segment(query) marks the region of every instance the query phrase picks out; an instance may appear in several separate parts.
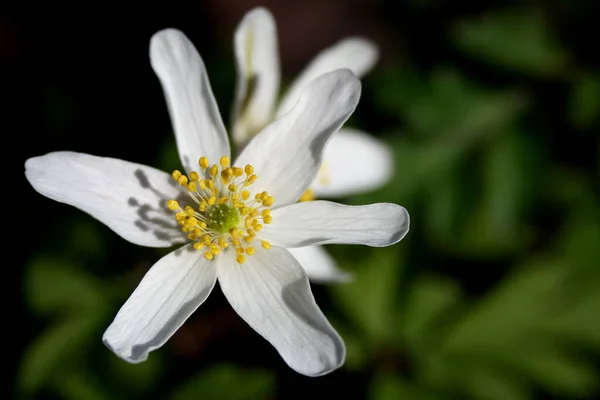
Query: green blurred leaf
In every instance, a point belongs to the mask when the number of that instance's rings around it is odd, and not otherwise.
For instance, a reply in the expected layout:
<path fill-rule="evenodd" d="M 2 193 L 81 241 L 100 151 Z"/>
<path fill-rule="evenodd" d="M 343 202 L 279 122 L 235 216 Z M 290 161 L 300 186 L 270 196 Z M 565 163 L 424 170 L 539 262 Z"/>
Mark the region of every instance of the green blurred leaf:
<path fill-rule="evenodd" d="M 377 92 L 375 100 L 381 108 L 393 114 L 405 116 L 411 129 L 426 137 L 440 137 L 445 143 L 455 147 L 468 146 L 475 140 L 492 135 L 513 122 L 528 105 L 527 96 L 520 90 L 493 91 L 471 82 L 457 70 L 449 67 L 439 67 L 425 78 L 416 75 L 411 69 L 395 70 L 377 76 Z"/>
<path fill-rule="evenodd" d="M 65 243 L 69 244 L 69 251 L 73 257 L 77 255 L 82 255 L 84 259 L 102 260 L 105 256 L 107 247 L 103 240 L 104 236 L 99 232 L 100 225 L 96 220 L 88 218 L 76 218 L 69 226 L 68 236 L 63 239 Z"/>
<path fill-rule="evenodd" d="M 531 399 L 530 385 L 526 384 L 526 379 L 514 377 L 514 374 L 508 375 L 502 371 L 498 370 L 492 370 L 479 364 L 475 366 L 466 366 L 461 363 L 461 369 L 464 368 L 463 375 L 466 379 L 461 380 L 460 384 L 465 393 L 468 393 L 472 398 L 484 400 L 526 400 Z"/>
<path fill-rule="evenodd" d="M 504 361 L 515 371 L 520 371 L 524 374 L 549 390 L 559 395 L 586 396 L 591 395 L 593 390 L 598 388 L 599 376 L 590 360 L 578 359 L 575 354 L 557 350 L 551 343 L 547 346 L 538 346 L 532 345 L 525 349 L 507 354 Z"/>
<path fill-rule="evenodd" d="M 554 251 L 559 258 L 564 260 L 565 264 L 570 268 L 576 269 L 599 276 L 600 272 L 599 264 L 600 256 L 600 216 L 592 210 L 578 209 L 567 221 L 566 226 L 562 229 Z"/>
<path fill-rule="evenodd" d="M 523 249 L 528 241 L 523 220 L 525 207 L 534 196 L 532 189 L 535 185 L 535 173 L 538 169 L 532 165 L 538 162 L 530 154 L 530 147 L 523 134 L 515 131 L 497 138 L 487 148 L 483 157 L 483 164 L 481 172 L 482 190 L 481 197 L 469 216 L 462 222 L 461 231 L 456 232 L 448 246 L 450 250 L 463 254 L 491 257 L 513 253 Z M 464 185 L 465 175 L 457 176 L 453 184 L 459 186 L 462 179 Z"/>
<path fill-rule="evenodd" d="M 554 39 L 552 33 L 539 10 L 515 9 L 510 8 L 491 12 L 479 17 L 461 21 L 452 32 L 453 39 L 456 45 L 464 51 L 497 67 L 503 67 L 524 73 L 547 76 L 556 76 L 564 73 L 568 60 L 567 54 Z"/>
<path fill-rule="evenodd" d="M 582 128 L 588 128 L 600 117 L 600 75 L 592 73 L 584 73 L 576 77 L 572 85 L 568 101 L 568 110 L 570 122 L 577 127 Z"/>
<path fill-rule="evenodd" d="M 78 369 L 74 369 L 62 375 L 59 379 L 55 379 L 53 386 L 58 394 L 60 394 L 62 399 L 67 400 L 112 400 L 116 397 L 111 393 L 110 386 L 103 384 L 97 380 L 96 376 L 86 370 Z"/>
<path fill-rule="evenodd" d="M 172 400 L 185 400 L 198 398 L 232 400 L 245 400 L 264 399 L 271 398 L 275 390 L 275 378 L 269 371 L 253 370 L 246 369 L 233 365 L 226 365 L 222 364 L 213 367 L 188 380 L 182 385 L 173 391 L 169 397 Z"/>
<path fill-rule="evenodd" d="M 331 291 L 333 299 L 345 313 L 348 318 L 355 324 L 356 329 L 372 343 L 379 343 L 389 341 L 393 336 L 393 325 L 390 317 L 397 308 L 396 295 L 404 265 L 399 255 L 399 248 L 390 247 L 373 250 L 364 250 L 369 252 L 369 256 L 365 261 L 357 260 L 355 268 L 344 268 L 354 272 L 356 278 L 351 282 L 341 285 L 332 286 Z"/>
<path fill-rule="evenodd" d="M 18 376 L 18 387 L 26 394 L 32 394 L 51 380 L 60 377 L 65 370 L 79 364 L 87 352 L 87 347 L 90 342 L 99 338 L 102 323 L 104 323 L 104 316 L 92 312 L 85 315 L 73 315 L 51 326 L 44 331 L 29 344 L 21 361 Z"/>
<path fill-rule="evenodd" d="M 419 400 L 430 400 L 439 399 L 441 398 L 431 394 L 420 388 L 410 381 L 407 380 L 398 374 L 385 373 L 376 375 L 370 384 L 369 388 L 368 399 L 371 400 L 398 400 L 402 399 Z"/>
<path fill-rule="evenodd" d="M 455 282 L 442 279 L 438 277 L 422 276 L 415 279 L 408 288 L 408 293 L 405 300 L 406 304 L 404 313 L 399 331 L 413 352 L 422 347 L 425 351 L 431 346 L 435 346 L 441 336 L 448 328 L 447 324 L 451 321 L 448 317 L 461 302 L 459 288 Z"/>
<path fill-rule="evenodd" d="M 97 280 L 80 268 L 74 263 L 58 257 L 40 255 L 34 257 L 26 267 L 24 279 L 25 285 L 25 297 L 30 307 L 35 311 L 41 313 L 64 312 L 68 310 L 85 310 L 95 312 L 106 309 L 106 303 L 103 291 L 103 283 Z"/>
<path fill-rule="evenodd" d="M 109 368 L 115 380 L 119 382 L 132 391 L 142 393 L 152 392 L 160 376 L 167 366 L 161 352 L 154 352 L 144 363 L 132 364 L 128 363 L 117 357 L 111 352 L 104 352 L 109 359 Z"/>

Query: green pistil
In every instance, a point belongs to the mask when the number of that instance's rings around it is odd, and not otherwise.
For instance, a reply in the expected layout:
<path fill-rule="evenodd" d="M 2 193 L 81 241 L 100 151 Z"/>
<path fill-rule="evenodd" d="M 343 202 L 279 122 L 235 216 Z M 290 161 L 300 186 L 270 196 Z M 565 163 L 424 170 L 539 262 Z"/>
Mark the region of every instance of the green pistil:
<path fill-rule="evenodd" d="M 240 218 L 240 215 L 237 209 L 225 204 L 219 204 L 212 207 L 208 214 L 209 220 L 208 225 L 207 223 L 209 229 L 216 231 L 222 234 L 229 232 L 229 230 L 238 226 Z"/>

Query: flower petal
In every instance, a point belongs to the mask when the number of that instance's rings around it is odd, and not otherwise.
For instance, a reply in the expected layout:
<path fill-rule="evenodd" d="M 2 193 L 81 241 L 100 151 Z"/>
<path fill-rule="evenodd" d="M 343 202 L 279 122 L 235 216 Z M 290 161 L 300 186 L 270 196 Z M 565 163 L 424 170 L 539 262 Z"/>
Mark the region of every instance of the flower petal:
<path fill-rule="evenodd" d="M 275 198 L 276 207 L 295 202 L 315 178 L 321 163 L 323 148 L 332 133 L 342 125 L 355 109 L 360 96 L 360 82 L 350 70 L 343 69 L 325 74 L 314 80 L 307 86 L 295 107 L 289 112 L 269 125 L 246 146 L 236 163 L 241 168 L 246 164 L 254 165 L 258 180 L 250 187 L 254 192 L 267 191 Z"/>
<path fill-rule="evenodd" d="M 104 344 L 124 360 L 131 363 L 138 363 L 146 360 L 149 352 L 162 346 L 188 318 L 208 297 L 216 282 L 216 263 L 207 260 L 189 244 L 168 254 L 158 261 L 148 272 L 135 290 L 119 311 L 114 320 L 105 332 L 102 339 Z"/>
<path fill-rule="evenodd" d="M 341 270 L 337 267 L 335 262 L 331 256 L 320 246 L 309 246 L 305 247 L 287 249 L 301 265 L 309 278 L 311 282 L 317 283 L 340 282 L 349 282 L 352 278 L 352 274 Z"/>
<path fill-rule="evenodd" d="M 375 189 L 386 183 L 391 177 L 393 169 L 393 158 L 391 150 L 388 146 L 365 133 L 356 130 L 342 128 L 332 136 L 325 148 L 323 155 L 323 163 L 316 178 L 310 187 L 318 198 L 342 196 L 361 193 Z"/>
<path fill-rule="evenodd" d="M 243 145 L 255 134 L 268 124 L 273 115 L 275 102 L 278 94 L 280 79 L 280 73 L 277 38 L 276 24 L 270 12 L 264 8 L 258 7 L 247 13 L 241 22 L 235 34 L 235 52 L 237 68 L 237 88 L 232 121 L 232 137 L 239 146 Z"/>
<path fill-rule="evenodd" d="M 309 201 L 290 205 L 271 211 L 272 223 L 265 226 L 260 233 L 261 239 L 268 240 L 274 245 L 288 248 L 335 243 L 342 244 L 362 244 L 375 247 L 382 247 L 394 244 L 400 241 L 409 230 L 409 216 L 407 210 L 398 205 L 389 203 L 380 203 L 362 206 L 349 206 L 327 201 Z"/>
<path fill-rule="evenodd" d="M 274 346 L 286 363 L 298 373 L 309 376 L 319 376 L 330 372 L 341 366 L 345 359 L 345 350 L 344 343 L 318 307 L 311 292 L 306 274 L 296 260 L 284 249 L 274 247 L 267 251 L 258 247 L 255 254 L 248 257 L 246 262 L 242 265 L 234 261 L 232 256 L 221 258 L 218 269 L 218 279 L 224 294 L 234 309 L 249 325 Z"/>
<path fill-rule="evenodd" d="M 374 43 L 364 38 L 356 37 L 351 37 L 342 40 L 319 53 L 304 70 L 296 80 L 291 85 L 284 96 L 277 111 L 277 116 L 282 115 L 287 112 L 295 105 L 299 98 L 304 87 L 312 80 L 325 73 L 342 68 L 347 68 L 351 70 L 360 78 L 369 71 L 375 64 L 378 58 L 378 48 Z"/>
<path fill-rule="evenodd" d="M 65 151 L 52 153 L 28 159 L 25 164 L 25 176 L 36 191 L 56 201 L 71 205 L 87 213 L 102 222 L 126 240 L 139 245 L 154 247 L 167 247 L 184 240 L 171 211 L 166 208 L 166 201 L 177 198 L 183 193 L 168 174 L 154 168 L 113 158 L 99 157 L 86 154 Z"/>
<path fill-rule="evenodd" d="M 174 29 L 165 29 L 153 35 L 150 45 L 150 54 L 151 64 L 162 85 L 176 138 L 179 154 L 184 168 L 189 172 L 193 170 L 201 156 L 205 156 L 216 161 L 222 156 L 230 156 L 230 151 L 228 137 L 219 112 L 217 104 L 211 89 L 204 64 L 195 47 L 183 33 Z"/>

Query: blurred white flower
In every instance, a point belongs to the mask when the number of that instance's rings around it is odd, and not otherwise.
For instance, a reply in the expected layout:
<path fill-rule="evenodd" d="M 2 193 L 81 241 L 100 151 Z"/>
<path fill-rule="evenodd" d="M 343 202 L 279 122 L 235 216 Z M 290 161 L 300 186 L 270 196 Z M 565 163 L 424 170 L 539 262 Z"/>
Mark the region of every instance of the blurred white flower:
<path fill-rule="evenodd" d="M 55 152 L 26 160 L 25 176 L 39 193 L 87 212 L 133 244 L 155 247 L 168 247 L 178 243 L 188 243 L 163 257 L 149 270 L 103 335 L 103 342 L 121 358 L 132 363 L 144 362 L 149 352 L 162 346 L 209 295 L 217 281 L 232 307 L 249 325 L 273 345 L 288 365 L 301 374 L 315 376 L 326 374 L 343 364 L 345 357 L 344 343 L 315 303 L 305 271 L 286 248 L 329 243 L 344 243 L 386 246 L 400 241 L 409 229 L 409 218 L 405 208 L 385 203 L 352 207 L 324 201 L 296 203 L 319 171 L 324 144 L 355 109 L 360 95 L 360 82 L 350 70 L 342 69 L 321 76 L 306 86 L 289 112 L 269 125 L 247 145 L 235 162 L 231 165 L 229 141 L 200 56 L 193 45 L 183 33 L 169 28 L 154 35 L 150 45 L 151 64 L 163 87 L 176 138 L 179 154 L 187 175 L 177 170 L 170 175 L 154 168 L 121 160 L 71 152 Z"/>
<path fill-rule="evenodd" d="M 376 45 L 367 39 L 356 37 L 346 38 L 319 53 L 292 84 L 282 98 L 278 101 L 280 77 L 276 24 L 270 12 L 261 6 L 247 13 L 238 26 L 234 41 L 237 70 L 237 88 L 232 117 L 232 137 L 236 147 L 241 148 L 268 124 L 290 110 L 297 102 L 303 89 L 314 79 L 325 73 L 341 68 L 349 68 L 359 77 L 367 73 L 377 61 L 378 53 Z M 393 167 L 391 150 L 383 143 L 369 135 L 355 129 L 341 128 L 332 135 L 323 152 L 323 162 L 318 174 L 300 200 L 307 201 L 316 198 L 330 198 L 366 192 L 380 187 L 390 179 Z M 337 268 L 334 261 L 324 249 L 316 247 L 293 249 L 292 253 L 304 266 L 311 280 L 317 282 L 347 281 L 351 275 Z"/>

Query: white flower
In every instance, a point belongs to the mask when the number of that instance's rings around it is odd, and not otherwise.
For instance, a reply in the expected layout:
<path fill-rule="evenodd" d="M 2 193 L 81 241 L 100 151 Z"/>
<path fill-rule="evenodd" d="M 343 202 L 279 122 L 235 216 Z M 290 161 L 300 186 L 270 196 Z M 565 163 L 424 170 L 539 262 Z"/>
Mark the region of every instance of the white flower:
<path fill-rule="evenodd" d="M 405 209 L 392 203 L 353 207 L 322 201 L 296 203 L 297 199 L 308 186 L 318 171 L 323 148 L 329 137 L 353 112 L 360 96 L 360 82 L 349 70 L 340 70 L 324 75 L 307 86 L 292 109 L 257 135 L 231 166 L 229 142 L 200 55 L 182 32 L 170 29 L 154 34 L 150 46 L 151 64 L 163 87 L 176 137 L 179 154 L 187 175 L 176 170 L 170 175 L 151 167 L 120 160 L 70 152 L 56 152 L 26 160 L 26 178 L 38 192 L 57 201 L 72 205 L 88 213 L 134 244 L 165 248 L 176 243 L 188 243 L 162 258 L 149 270 L 103 335 L 103 342 L 121 358 L 132 363 L 144 362 L 149 352 L 162 346 L 208 296 L 217 281 L 234 310 L 253 328 L 274 346 L 288 365 L 299 373 L 310 376 L 323 375 L 339 367 L 345 360 L 345 345 L 316 304 L 303 269 L 285 248 L 328 243 L 350 243 L 385 246 L 398 242 L 408 231 L 409 219 Z"/>
<path fill-rule="evenodd" d="M 237 66 L 237 88 L 232 117 L 232 138 L 237 147 L 241 147 L 275 118 L 290 110 L 297 101 L 303 89 L 316 77 L 340 68 L 348 68 L 360 77 L 368 72 L 377 61 L 378 51 L 375 44 L 363 38 L 355 37 L 346 38 L 318 54 L 293 83 L 278 103 L 280 76 L 276 25 L 272 15 L 266 8 L 258 7 L 247 13 L 238 26 L 235 36 L 234 43 Z M 386 183 L 392 175 L 392 153 L 386 145 L 367 134 L 351 128 L 343 128 L 332 135 L 324 150 L 322 165 L 317 176 L 300 199 L 332 198 L 370 191 Z M 303 264 L 310 279 L 315 282 L 346 282 L 352 275 L 337 268 L 334 261 L 323 248 L 310 246 L 291 250 L 292 254 Z"/>

